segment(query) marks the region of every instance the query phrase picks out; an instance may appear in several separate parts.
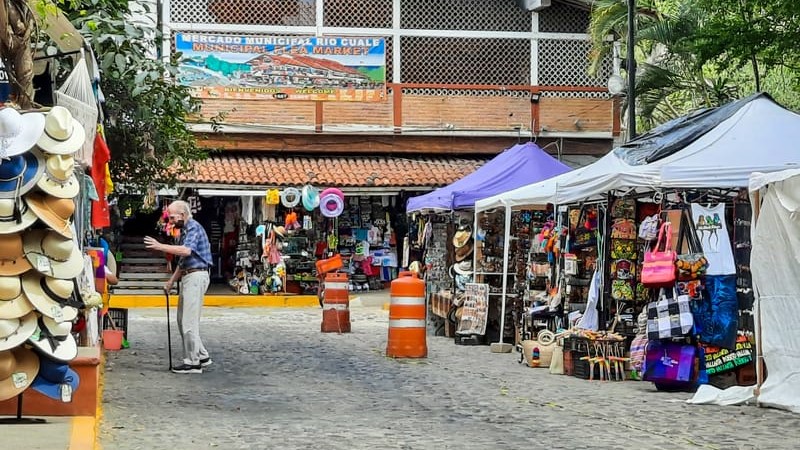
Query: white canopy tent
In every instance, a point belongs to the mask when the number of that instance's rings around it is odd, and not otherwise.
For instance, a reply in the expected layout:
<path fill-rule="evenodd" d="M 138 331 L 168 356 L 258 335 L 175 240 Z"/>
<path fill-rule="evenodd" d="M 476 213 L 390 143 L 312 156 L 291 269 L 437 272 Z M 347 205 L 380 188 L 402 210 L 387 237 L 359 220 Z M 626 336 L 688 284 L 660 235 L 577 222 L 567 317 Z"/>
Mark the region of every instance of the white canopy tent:
<path fill-rule="evenodd" d="M 756 392 L 759 405 L 786 409 L 800 414 L 800 331 L 795 320 L 800 317 L 800 168 L 773 173 L 756 173 L 750 177 L 750 192 L 754 210 L 752 235 L 751 267 L 756 300 L 757 327 L 756 332 L 757 350 L 767 369 L 768 375 L 765 381 L 762 373 L 758 372 L 759 388 Z"/>

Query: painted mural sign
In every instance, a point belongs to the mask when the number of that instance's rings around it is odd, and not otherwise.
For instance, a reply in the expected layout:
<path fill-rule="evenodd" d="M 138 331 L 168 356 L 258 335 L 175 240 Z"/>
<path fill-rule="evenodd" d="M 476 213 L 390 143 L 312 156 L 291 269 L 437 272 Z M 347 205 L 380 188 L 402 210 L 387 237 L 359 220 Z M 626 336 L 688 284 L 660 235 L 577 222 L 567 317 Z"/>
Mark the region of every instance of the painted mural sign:
<path fill-rule="evenodd" d="M 385 39 L 377 37 L 234 36 L 198 33 L 176 33 L 176 50 L 182 53 L 183 61 L 179 67 L 178 82 L 193 89 L 193 95 L 200 98 L 271 100 L 309 100 L 370 102 L 386 100 Z"/>

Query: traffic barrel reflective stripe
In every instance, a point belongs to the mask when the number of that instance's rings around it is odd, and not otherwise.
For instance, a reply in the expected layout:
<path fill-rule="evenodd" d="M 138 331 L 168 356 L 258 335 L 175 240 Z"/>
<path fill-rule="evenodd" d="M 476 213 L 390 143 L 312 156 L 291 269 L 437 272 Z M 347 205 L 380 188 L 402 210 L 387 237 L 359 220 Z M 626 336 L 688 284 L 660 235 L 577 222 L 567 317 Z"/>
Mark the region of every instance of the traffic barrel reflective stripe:
<path fill-rule="evenodd" d="M 401 358 L 423 358 L 427 356 L 426 332 L 426 317 L 425 284 L 414 272 L 401 272 L 398 278 L 391 282 L 391 299 L 390 304 L 388 338 L 386 356 Z"/>
<path fill-rule="evenodd" d="M 351 331 L 350 315 L 349 308 L 348 274 L 344 273 L 331 272 L 326 274 L 324 282 L 325 292 L 323 304 L 323 310 L 321 328 L 321 332 L 331 332 L 346 333 Z"/>

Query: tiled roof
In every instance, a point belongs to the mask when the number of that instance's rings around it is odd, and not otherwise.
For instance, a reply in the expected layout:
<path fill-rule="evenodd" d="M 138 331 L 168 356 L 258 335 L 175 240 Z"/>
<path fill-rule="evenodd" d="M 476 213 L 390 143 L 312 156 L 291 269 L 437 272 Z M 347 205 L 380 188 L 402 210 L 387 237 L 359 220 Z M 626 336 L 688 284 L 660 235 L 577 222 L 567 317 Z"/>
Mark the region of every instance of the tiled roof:
<path fill-rule="evenodd" d="M 214 155 L 204 161 L 196 163 L 194 173 L 179 176 L 184 183 L 274 186 L 295 186 L 308 183 L 334 187 L 403 187 L 424 186 L 431 187 L 447 185 L 474 171 L 483 164 L 486 160 L 452 157 L 396 157 L 388 156 L 372 157 L 350 156 L 269 156 L 231 154 Z"/>

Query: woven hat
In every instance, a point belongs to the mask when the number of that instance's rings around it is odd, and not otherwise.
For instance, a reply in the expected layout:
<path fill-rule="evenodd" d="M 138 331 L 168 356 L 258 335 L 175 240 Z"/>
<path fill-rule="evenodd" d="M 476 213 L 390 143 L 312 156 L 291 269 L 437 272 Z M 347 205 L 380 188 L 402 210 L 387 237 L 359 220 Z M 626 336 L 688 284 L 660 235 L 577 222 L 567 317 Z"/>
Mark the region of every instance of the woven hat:
<path fill-rule="evenodd" d="M 454 271 L 458 274 L 463 275 L 472 276 L 472 261 L 466 259 L 458 263 L 453 266 Z"/>
<path fill-rule="evenodd" d="M 16 198 L 20 195 L 25 194 L 33 188 L 44 170 L 44 160 L 41 153 L 34 148 L 24 154 L 12 156 L 8 159 L 0 159 L 0 198 Z"/>
<path fill-rule="evenodd" d="M 473 241 L 469 240 L 466 244 L 456 248 L 455 253 L 455 261 L 460 262 L 467 258 L 471 256 L 473 251 Z"/>
<path fill-rule="evenodd" d="M 38 272 L 32 271 L 22 276 L 22 288 L 25 295 L 32 305 L 42 314 L 58 322 L 71 321 L 77 317 L 79 309 L 82 305 L 72 297 L 74 284 L 72 280 L 54 278 L 40 275 Z"/>
<path fill-rule="evenodd" d="M 57 322 L 46 316 L 40 316 L 37 322 L 38 326 L 33 334 L 28 340 L 32 344 L 41 352 L 49 357 L 58 361 L 66 362 L 70 361 L 76 357 L 78 352 L 77 344 L 71 333 L 72 326 L 72 322 Z"/>
<path fill-rule="evenodd" d="M 12 234 L 0 234 L 0 276 L 12 276 L 19 275 L 31 269 L 32 267 L 29 261 L 25 258 L 22 235 L 17 232 Z"/>
<path fill-rule="evenodd" d="M 0 319 L 10 319 L 22 317 L 33 311 L 34 307 L 23 292 L 21 280 L 19 276 L 0 276 Z"/>
<path fill-rule="evenodd" d="M 37 218 L 33 211 L 29 208 L 26 200 L 23 197 L 18 199 L 6 198 L 0 198 L 0 234 L 4 234 L 15 233 L 26 229 L 35 222 Z"/>
<path fill-rule="evenodd" d="M 23 246 L 26 257 L 35 270 L 41 273 L 55 278 L 70 279 L 77 277 L 83 269 L 83 259 L 79 249 L 72 239 L 66 238 L 52 231 L 46 230 L 28 230 L 23 239 Z"/>
<path fill-rule="evenodd" d="M 69 199 L 74 198 L 79 192 L 80 187 L 77 179 L 74 173 L 74 158 L 70 155 L 48 154 L 45 159 L 45 164 L 44 175 L 38 180 L 37 185 L 42 191 L 55 197 Z"/>
<path fill-rule="evenodd" d="M 41 135 L 45 125 L 45 116 L 41 113 L 32 113 L 20 114 L 15 108 L 5 107 L 0 110 L 0 158 L 6 158 L 23 154 L 34 146 Z"/>
<path fill-rule="evenodd" d="M 452 243 L 455 248 L 459 248 L 467 244 L 470 239 L 472 235 L 472 231 L 471 226 L 467 225 L 461 225 L 458 229 L 454 234 L 452 239 Z"/>
<path fill-rule="evenodd" d="M 26 198 L 28 205 L 39 219 L 59 234 L 67 238 L 73 238 L 70 220 L 75 209 L 75 202 L 70 198 L 60 198 L 39 193 L 30 193 Z"/>
<path fill-rule="evenodd" d="M 40 367 L 39 372 L 32 384 L 31 388 L 44 395 L 55 400 L 62 401 L 62 392 L 63 386 L 69 386 L 70 392 L 74 392 L 78 387 L 80 383 L 80 377 L 67 363 L 54 360 L 50 358 L 42 356 L 40 359 Z"/>
<path fill-rule="evenodd" d="M 0 352 L 0 402 L 14 397 L 25 391 L 33 382 L 39 370 L 39 358 L 35 353 L 23 347 L 18 347 L 12 350 Z"/>
<path fill-rule="evenodd" d="M 37 316 L 35 312 L 31 312 L 20 318 L 6 319 L 0 319 L 0 350 L 7 350 L 17 347 L 25 342 L 36 330 L 36 318 Z"/>
<path fill-rule="evenodd" d="M 83 146 L 85 139 L 85 131 L 82 125 L 75 119 L 67 108 L 60 106 L 55 106 L 48 112 L 44 122 L 44 132 L 38 140 L 37 145 L 43 150 L 48 153 L 65 155 L 74 153 Z"/>

